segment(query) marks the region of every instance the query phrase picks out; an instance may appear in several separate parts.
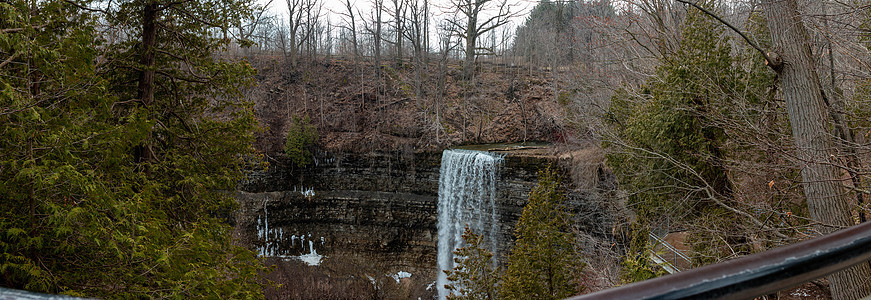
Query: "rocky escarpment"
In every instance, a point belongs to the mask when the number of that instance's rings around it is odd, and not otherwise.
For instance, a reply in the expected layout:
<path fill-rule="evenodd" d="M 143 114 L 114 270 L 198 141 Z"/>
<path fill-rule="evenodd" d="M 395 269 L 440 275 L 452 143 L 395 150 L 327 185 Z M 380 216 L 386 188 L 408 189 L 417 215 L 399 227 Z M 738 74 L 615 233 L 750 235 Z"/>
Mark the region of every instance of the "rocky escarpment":
<path fill-rule="evenodd" d="M 305 168 L 294 168 L 280 161 L 272 163 L 269 168 L 257 170 L 241 185 L 237 193 L 240 209 L 236 220 L 238 232 L 243 241 L 257 249 L 265 256 L 286 257 L 315 253 L 324 256 L 326 261 L 336 257 L 354 257 L 358 263 L 375 266 L 385 274 L 402 271 L 411 273 L 414 284 L 421 285 L 420 290 L 434 281 L 436 276 L 437 236 L 437 209 L 441 152 L 404 152 L 357 154 L 339 154 L 322 152 L 315 155 L 314 163 Z M 537 171 L 548 165 L 558 163 L 552 156 L 516 154 L 507 154 L 501 167 L 496 203 L 502 243 L 498 252 L 507 253 L 513 234 L 513 226 L 519 218 L 529 193 L 535 185 Z"/>

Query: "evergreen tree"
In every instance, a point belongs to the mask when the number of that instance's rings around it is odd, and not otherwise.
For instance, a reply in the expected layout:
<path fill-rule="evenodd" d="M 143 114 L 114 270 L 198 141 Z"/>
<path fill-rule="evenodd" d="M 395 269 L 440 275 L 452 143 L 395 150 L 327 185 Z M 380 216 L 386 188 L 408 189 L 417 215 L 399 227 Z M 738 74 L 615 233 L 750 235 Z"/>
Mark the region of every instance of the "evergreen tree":
<path fill-rule="evenodd" d="M 764 119 L 760 114 L 766 109 L 752 110 L 752 115 L 738 115 L 748 111 L 735 109 L 739 100 L 742 108 L 766 105 L 761 97 L 774 78 L 757 64 L 747 70 L 740 68 L 721 26 L 698 11 L 690 10 L 682 27 L 680 48 L 663 57 L 656 73 L 642 88 L 640 97 L 632 97 L 624 92 L 618 92 L 613 98 L 607 120 L 616 132 L 616 138 L 604 144 L 609 150 L 606 163 L 614 170 L 625 190 L 631 191 L 628 204 L 638 214 L 638 218 L 668 230 L 668 226 L 688 228 L 707 228 L 692 232 L 689 241 L 693 245 L 695 264 L 705 264 L 715 261 L 727 244 L 743 244 L 744 234 L 737 225 L 746 219 L 737 219 L 733 209 L 733 187 L 726 164 L 730 155 L 747 151 L 733 146 L 749 144 L 727 131 L 734 129 L 723 126 L 735 120 Z M 636 235 L 637 250 L 647 249 L 647 236 Z M 734 251 L 747 251 L 738 246 Z"/>
<path fill-rule="evenodd" d="M 561 299 L 579 293 L 581 289 L 576 280 L 583 266 L 574 254 L 572 236 L 569 232 L 569 216 L 563 204 L 564 197 L 561 193 L 559 180 L 552 168 L 539 172 L 539 184 L 530 194 L 528 203 L 525 207 L 515 228 L 516 242 L 508 259 L 508 266 L 502 282 L 500 297 L 507 299 Z"/>
<path fill-rule="evenodd" d="M 651 255 L 654 254 L 650 244 L 648 235 L 649 231 L 643 220 L 637 220 L 630 225 L 630 243 L 627 256 L 621 261 L 622 270 L 620 274 L 621 283 L 632 283 L 647 280 L 667 274 L 666 270 L 662 268 L 655 262 L 651 259 Z"/>
<path fill-rule="evenodd" d="M 250 152 L 254 122 L 250 104 L 238 101 L 241 90 L 250 84 L 253 71 L 245 62 L 222 60 L 214 55 L 230 41 L 214 34 L 239 15 L 246 13 L 248 2 L 127 1 L 98 12 L 86 1 L 33 1 L 13 0 L 0 3 L 0 199 L 0 286 L 43 292 L 114 298 L 175 297 L 217 297 L 240 298 L 261 296 L 257 273 L 263 267 L 252 252 L 234 245 L 227 220 L 236 203 L 225 191 L 233 188 L 242 175 L 242 156 Z M 96 29 L 125 32 L 108 44 Z M 157 35 L 143 39 L 143 32 L 153 29 Z"/>
<path fill-rule="evenodd" d="M 94 279 L 86 279 L 86 275 L 120 254 L 112 249 L 133 246 L 125 231 L 115 231 L 130 224 L 109 221 L 122 214 L 110 187 L 94 169 L 105 166 L 106 156 L 113 154 L 122 138 L 117 132 L 118 126 L 106 123 L 110 116 L 107 109 L 104 83 L 96 73 L 95 59 L 98 53 L 91 45 L 97 41 L 93 17 L 62 1 L 29 2 L 17 0 L 0 3 L 0 127 L 0 285 L 43 292 L 57 292 L 69 289 L 70 285 L 90 282 L 113 276 L 102 273 L 91 274 Z"/>
<path fill-rule="evenodd" d="M 613 99 L 610 114 L 619 136 L 628 144 L 639 149 L 626 152 L 616 151 L 608 157 L 608 162 L 618 173 L 619 178 L 629 189 L 643 191 L 633 196 L 633 203 L 643 203 L 639 208 L 655 215 L 680 215 L 695 207 L 672 201 L 685 198 L 697 201 L 706 197 L 701 190 L 689 192 L 687 187 L 702 187 L 709 185 L 723 195 L 728 195 L 731 188 L 721 161 L 724 157 L 723 146 L 725 139 L 723 129 L 712 125 L 706 117 L 705 110 L 717 110 L 725 106 L 727 96 L 722 93 L 730 90 L 735 80 L 728 43 L 721 43 L 722 29 L 696 12 L 690 11 L 683 28 L 682 43 L 677 52 L 662 59 L 662 64 L 657 70 L 657 76 L 651 79 L 642 90 L 644 98 L 631 98 L 619 92 Z M 646 154 L 645 150 L 657 154 Z"/>
<path fill-rule="evenodd" d="M 516 30 L 514 47 L 518 54 L 522 55 L 532 62 L 541 63 L 549 56 L 557 56 L 556 60 L 562 62 L 572 62 L 580 56 L 588 53 L 582 53 L 596 37 L 594 25 L 583 20 L 590 19 L 610 19 L 616 17 L 616 12 L 610 1 L 606 0 L 592 1 L 558 1 L 542 0 L 535 5 L 522 25 Z"/>
<path fill-rule="evenodd" d="M 729 45 L 721 42 L 722 30 L 698 12 L 690 11 L 684 24 L 681 47 L 674 54 L 664 57 L 655 77 L 648 82 L 643 90 L 645 99 L 631 99 L 620 93 L 613 98 L 611 110 L 612 116 L 625 116 L 620 121 L 613 119 L 621 139 L 627 144 L 608 155 L 608 164 L 614 169 L 626 189 L 639 192 L 632 194 L 628 202 L 642 218 L 664 226 L 689 223 L 706 214 L 722 215 L 709 199 L 710 191 L 718 197 L 729 197 L 732 188 L 723 165 L 725 136 L 723 129 L 713 125 L 706 117 L 727 103 L 723 96 L 735 83 Z M 632 245 L 643 245 L 632 250 L 647 249 L 648 236 L 633 236 Z M 699 243 L 695 250 L 709 256 L 708 246 Z M 642 279 L 649 276 L 634 277 L 632 268 L 627 268 L 623 277 Z M 645 258 L 640 258 L 641 266 L 649 265 Z"/>
<path fill-rule="evenodd" d="M 310 163 L 313 155 L 311 151 L 318 139 L 318 134 L 316 126 L 312 125 L 308 116 L 303 117 L 293 116 L 287 133 L 284 150 L 286 155 L 297 167 L 301 167 Z"/>
<path fill-rule="evenodd" d="M 473 300 L 496 299 L 499 277 L 499 271 L 493 258 L 493 253 L 485 248 L 483 235 L 475 234 L 467 225 L 465 231 L 462 237 L 466 245 L 457 249 L 453 252 L 455 256 L 454 261 L 458 264 L 453 270 L 444 270 L 450 283 L 444 287 L 452 293 L 446 297 L 453 300 Z"/>

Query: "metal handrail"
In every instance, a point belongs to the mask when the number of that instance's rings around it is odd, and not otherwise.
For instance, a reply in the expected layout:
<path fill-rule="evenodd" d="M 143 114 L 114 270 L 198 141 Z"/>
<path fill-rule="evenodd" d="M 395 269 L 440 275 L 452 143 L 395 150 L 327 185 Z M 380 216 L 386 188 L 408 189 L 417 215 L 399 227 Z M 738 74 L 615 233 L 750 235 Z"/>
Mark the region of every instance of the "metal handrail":
<path fill-rule="evenodd" d="M 651 257 L 654 261 L 656 263 L 661 267 L 671 274 L 676 273 L 682 271 L 673 264 L 661 256 L 654 252 L 652 254 L 651 252 Z"/>
<path fill-rule="evenodd" d="M 813 239 L 720 263 L 697 268 L 624 286 L 569 298 L 573 300 L 590 299 L 712 299 L 724 298 L 735 299 L 748 299 L 796 286 L 867 261 L 871 258 L 871 221 Z"/>
<path fill-rule="evenodd" d="M 91 298 L 81 298 L 63 295 L 47 294 L 33 292 L 22 290 L 11 289 L 0 287 L 0 299 L 7 300 L 82 300 L 93 299 Z"/>
<path fill-rule="evenodd" d="M 684 254 L 676 249 L 671 244 L 660 238 L 652 233 L 648 233 L 648 235 L 658 243 L 673 252 L 678 256 L 689 262 L 692 262 L 692 260 Z"/>

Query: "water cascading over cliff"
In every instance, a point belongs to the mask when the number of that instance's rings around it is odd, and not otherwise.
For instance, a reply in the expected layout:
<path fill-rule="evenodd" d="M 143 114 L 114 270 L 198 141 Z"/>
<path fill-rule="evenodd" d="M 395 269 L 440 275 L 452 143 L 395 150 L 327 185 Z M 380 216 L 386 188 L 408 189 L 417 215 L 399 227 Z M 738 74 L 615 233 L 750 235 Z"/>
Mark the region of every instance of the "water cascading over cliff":
<path fill-rule="evenodd" d="M 475 233 L 484 235 L 490 246 L 489 250 L 495 252 L 500 224 L 497 219 L 496 204 L 496 184 L 499 177 L 499 167 L 503 160 L 502 156 L 496 155 L 486 152 L 466 150 L 445 150 L 442 155 L 439 180 L 438 203 L 438 253 L 437 260 L 439 270 L 437 284 L 440 299 L 445 299 L 447 292 L 443 287 L 447 282 L 446 275 L 440 270 L 450 270 L 455 266 L 453 250 L 463 246 L 462 235 L 466 226 L 470 227 Z"/>

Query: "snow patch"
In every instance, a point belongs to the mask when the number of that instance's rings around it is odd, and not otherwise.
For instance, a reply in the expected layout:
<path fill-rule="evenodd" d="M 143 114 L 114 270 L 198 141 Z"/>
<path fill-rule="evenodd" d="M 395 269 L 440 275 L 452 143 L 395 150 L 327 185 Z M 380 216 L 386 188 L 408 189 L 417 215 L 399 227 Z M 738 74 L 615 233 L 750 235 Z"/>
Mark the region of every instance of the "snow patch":
<path fill-rule="evenodd" d="M 316 253 L 309 253 L 311 254 L 307 254 L 296 257 L 310 266 L 319 266 L 323 258 L 323 256 Z"/>
<path fill-rule="evenodd" d="M 403 271 L 400 271 L 397 273 L 389 276 L 392 278 L 398 283 L 401 281 L 399 280 L 405 278 L 409 278 L 413 275 L 411 273 Z"/>
<path fill-rule="evenodd" d="M 802 289 L 799 289 L 789 294 L 792 296 L 806 297 L 810 297 L 811 295 L 806 292 L 806 291 Z"/>
<path fill-rule="evenodd" d="M 321 262 L 323 258 L 323 256 L 318 254 L 313 246 L 313 242 L 309 239 L 310 253 L 301 255 L 297 257 L 300 260 L 306 263 L 307 265 L 312 266 L 318 266 Z"/>

